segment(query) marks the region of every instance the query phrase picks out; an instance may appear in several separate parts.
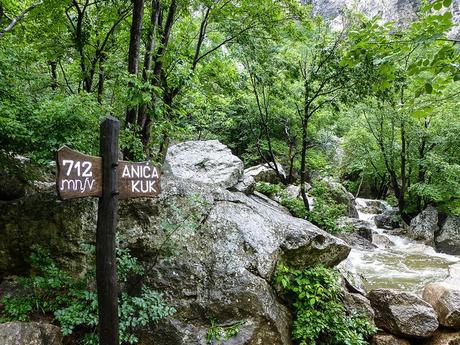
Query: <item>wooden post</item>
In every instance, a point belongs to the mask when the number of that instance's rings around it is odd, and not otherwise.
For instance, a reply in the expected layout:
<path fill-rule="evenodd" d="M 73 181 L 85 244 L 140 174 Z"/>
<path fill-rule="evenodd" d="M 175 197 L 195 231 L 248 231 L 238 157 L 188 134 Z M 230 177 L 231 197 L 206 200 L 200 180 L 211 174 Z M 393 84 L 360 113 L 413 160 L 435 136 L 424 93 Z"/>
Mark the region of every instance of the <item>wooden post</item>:
<path fill-rule="evenodd" d="M 117 184 L 118 148 L 118 141 L 120 126 L 119 121 L 112 117 L 108 117 L 100 124 L 100 154 L 102 158 L 102 196 L 99 201 L 98 215 L 96 237 L 96 273 L 99 313 L 99 341 L 100 345 L 119 345 L 118 293 L 118 288 L 116 266 L 116 245 L 115 236 L 117 224 L 118 195 Z"/>

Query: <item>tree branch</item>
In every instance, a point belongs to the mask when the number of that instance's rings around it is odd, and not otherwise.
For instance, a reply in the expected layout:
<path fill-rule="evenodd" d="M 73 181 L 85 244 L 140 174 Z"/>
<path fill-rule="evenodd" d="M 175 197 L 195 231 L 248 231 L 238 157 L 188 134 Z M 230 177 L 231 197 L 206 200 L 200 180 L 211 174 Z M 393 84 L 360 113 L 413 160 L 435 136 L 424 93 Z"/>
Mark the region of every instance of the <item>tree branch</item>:
<path fill-rule="evenodd" d="M 17 23 L 23 19 L 28 13 L 38 6 L 42 4 L 42 2 L 40 2 L 30 6 L 21 12 L 18 16 L 14 17 L 6 27 L 0 30 L 0 39 L 6 33 L 11 31 Z"/>

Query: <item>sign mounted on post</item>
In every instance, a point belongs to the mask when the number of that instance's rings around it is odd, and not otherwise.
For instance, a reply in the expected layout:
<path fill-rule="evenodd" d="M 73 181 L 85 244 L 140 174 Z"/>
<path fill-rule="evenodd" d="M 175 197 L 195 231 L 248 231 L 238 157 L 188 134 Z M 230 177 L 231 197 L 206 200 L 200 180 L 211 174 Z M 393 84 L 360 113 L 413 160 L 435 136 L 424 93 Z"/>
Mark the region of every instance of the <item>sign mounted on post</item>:
<path fill-rule="evenodd" d="M 59 197 L 63 200 L 91 196 L 102 197 L 102 159 L 98 157 L 86 155 L 76 151 L 72 150 L 66 146 L 62 146 L 57 153 L 57 189 Z"/>
<path fill-rule="evenodd" d="M 102 161 L 101 157 L 90 156 L 71 149 L 66 146 L 62 146 L 57 153 L 57 164 L 58 170 L 56 187 L 57 186 L 58 194 L 61 200 L 93 196 L 94 197 L 102 197 Z M 119 161 L 117 170 L 119 199 L 125 199 L 139 197 L 154 197 L 158 195 L 160 191 L 160 169 L 149 162 L 137 162 Z"/>
<path fill-rule="evenodd" d="M 119 199 L 126 199 L 136 197 L 153 197 L 159 194 L 160 188 L 160 177 L 158 168 L 149 162 L 144 162 L 136 163 L 124 161 L 119 161 L 118 170 L 118 177 Z"/>
<path fill-rule="evenodd" d="M 99 345 L 119 345 L 118 295 L 119 291 L 116 270 L 116 244 L 115 237 L 117 222 L 118 199 L 126 199 L 136 197 L 154 197 L 160 193 L 160 169 L 149 162 L 136 162 L 118 161 L 119 148 L 118 143 L 120 125 L 118 120 L 112 117 L 108 117 L 100 125 L 100 157 L 91 156 L 72 150 L 66 146 L 61 147 L 57 153 L 57 181 L 56 185 L 59 196 L 62 200 L 85 197 L 99 197 L 99 202 L 96 235 L 96 278 L 98 297 L 99 331 Z"/>

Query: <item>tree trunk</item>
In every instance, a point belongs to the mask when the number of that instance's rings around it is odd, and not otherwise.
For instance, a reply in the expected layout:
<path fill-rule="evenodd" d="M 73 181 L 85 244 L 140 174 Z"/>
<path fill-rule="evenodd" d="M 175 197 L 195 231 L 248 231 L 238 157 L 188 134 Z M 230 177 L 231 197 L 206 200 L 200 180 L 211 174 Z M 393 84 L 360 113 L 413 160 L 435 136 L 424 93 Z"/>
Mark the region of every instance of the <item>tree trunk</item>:
<path fill-rule="evenodd" d="M 148 35 L 146 46 L 146 50 L 144 58 L 144 63 L 142 76 L 144 82 L 148 82 L 148 74 L 152 66 L 153 54 L 156 48 L 156 37 L 158 29 L 160 13 L 160 4 L 159 0 L 152 0 L 151 5 L 151 11 L 152 11 L 150 20 L 151 26 L 149 30 Z M 142 104 L 139 110 L 138 119 L 138 124 L 141 129 L 144 126 L 147 107 L 147 104 Z"/>
<path fill-rule="evenodd" d="M 51 86 L 52 90 L 56 90 L 58 86 L 57 75 L 57 62 L 55 61 L 48 61 L 49 66 L 50 64 L 51 72 Z"/>
<path fill-rule="evenodd" d="M 301 194 L 304 204 L 306 210 L 310 212 L 310 208 L 306 191 L 307 175 L 306 159 L 307 151 L 307 144 L 308 126 L 309 116 L 305 115 L 302 128 L 302 142 L 301 155 L 300 178 L 300 184 Z"/>
<path fill-rule="evenodd" d="M 131 75 L 137 75 L 138 71 L 138 66 L 141 34 L 143 14 L 144 14 L 144 0 L 133 0 L 134 5 L 133 9 L 132 22 L 130 32 L 130 41 L 128 57 L 128 73 Z M 136 122 L 137 114 L 137 106 L 128 106 L 126 116 L 125 127 Z M 129 87 L 133 87 L 133 85 L 129 85 Z"/>
<path fill-rule="evenodd" d="M 160 86 L 162 74 L 163 76 L 163 61 L 161 59 L 165 52 L 169 42 L 169 38 L 175 21 L 177 6 L 176 0 L 172 0 L 168 10 L 166 21 L 161 36 L 161 43 L 155 56 L 155 62 L 153 72 L 152 85 L 156 87 Z M 150 132 L 152 120 L 152 116 L 146 116 L 145 119 L 144 124 L 141 130 L 141 139 L 144 147 L 147 151 L 150 143 Z M 164 140 L 162 141 L 160 151 L 160 159 L 164 159 L 164 148 L 169 141 L 167 138 L 168 133 L 164 131 L 163 136 Z M 155 107 L 156 97 L 154 90 L 152 93 L 152 106 Z M 162 20 L 161 15 L 158 16 L 158 25 L 160 28 Z M 171 111 L 167 103 L 165 101 L 165 105 L 167 113 Z M 173 96 L 172 96 L 170 101 L 168 101 L 170 106 L 172 106 Z M 164 90 L 165 94 L 169 91 Z"/>

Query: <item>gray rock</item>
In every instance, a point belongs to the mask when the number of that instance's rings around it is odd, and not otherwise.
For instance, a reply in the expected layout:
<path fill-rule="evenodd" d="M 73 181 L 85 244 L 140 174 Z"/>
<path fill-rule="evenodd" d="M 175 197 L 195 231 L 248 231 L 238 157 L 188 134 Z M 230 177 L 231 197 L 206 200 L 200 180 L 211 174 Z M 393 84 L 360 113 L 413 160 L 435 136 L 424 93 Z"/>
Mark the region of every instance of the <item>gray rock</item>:
<path fill-rule="evenodd" d="M 384 200 L 356 198 L 356 206 L 358 210 L 358 211 L 369 214 L 379 214 L 383 212 L 388 209 L 388 205 L 383 201 Z"/>
<path fill-rule="evenodd" d="M 244 174 L 242 178 L 235 186 L 231 188 L 232 191 L 236 191 L 241 192 L 247 195 L 253 194 L 255 190 L 256 183 L 253 177 L 249 175 Z"/>
<path fill-rule="evenodd" d="M 436 314 L 431 305 L 415 295 L 391 289 L 382 289 L 370 290 L 368 297 L 375 312 L 375 322 L 378 327 L 398 336 L 420 338 L 425 338 L 430 337 L 439 326 Z"/>
<path fill-rule="evenodd" d="M 435 246 L 437 251 L 449 254 L 460 255 L 460 217 L 448 216 L 444 222 L 441 226 L 440 231 L 435 236 Z"/>
<path fill-rule="evenodd" d="M 173 145 L 169 149 L 166 158 L 164 166 L 165 173 L 171 176 L 191 181 L 219 187 L 229 188 L 235 186 L 242 179 L 244 169 L 242 161 L 231 153 L 230 149 L 216 140 L 208 141 L 188 141 Z"/>
<path fill-rule="evenodd" d="M 375 335 L 372 337 L 371 345 L 411 345 L 411 344 L 408 340 L 402 339 L 390 334 L 384 333 L 380 333 Z"/>
<path fill-rule="evenodd" d="M 374 233 L 373 236 L 373 244 L 380 248 L 389 248 L 392 246 L 394 246 L 394 244 L 386 235 L 382 234 Z"/>
<path fill-rule="evenodd" d="M 323 179 L 328 185 L 334 196 L 336 202 L 347 206 L 347 216 L 351 218 L 360 218 L 357 210 L 354 196 L 346 190 L 346 188 L 341 184 L 337 182 L 332 181 L 329 179 Z"/>
<path fill-rule="evenodd" d="M 372 237 L 373 233 L 372 224 L 367 221 L 354 218 L 342 217 L 337 220 L 337 226 L 343 230 L 352 231 L 372 243 Z"/>
<path fill-rule="evenodd" d="M 62 336 L 59 327 L 50 324 L 31 322 L 9 322 L 7 323 L 0 324 L 0 344 L 5 345 L 62 345 Z"/>
<path fill-rule="evenodd" d="M 438 225 L 438 214 L 437 209 L 430 205 L 423 211 L 421 213 L 411 220 L 410 226 L 407 232 L 408 236 L 416 240 L 420 240 L 427 244 L 434 244 L 434 237 L 439 228 Z"/>
<path fill-rule="evenodd" d="M 346 308 L 350 315 L 365 315 L 370 322 L 373 323 L 375 314 L 370 302 L 366 297 L 359 293 L 354 293 L 346 291 L 343 291 L 343 301 Z"/>
<path fill-rule="evenodd" d="M 456 329 L 460 329 L 460 290 L 451 285 L 444 283 L 431 283 L 426 285 L 423 291 L 423 299 L 433 307 L 438 316 L 439 323 L 444 326 Z"/>
<path fill-rule="evenodd" d="M 281 182 L 275 171 L 272 167 L 276 166 L 272 161 L 269 167 L 269 164 L 262 164 L 245 169 L 244 172 L 245 174 L 253 177 L 256 182 L 265 182 L 275 184 Z M 281 164 L 276 163 L 277 168 L 280 174 L 286 179 L 286 174 Z"/>
<path fill-rule="evenodd" d="M 390 230 L 401 227 L 401 218 L 397 210 L 395 209 L 388 209 L 383 212 L 384 213 L 378 214 L 374 217 L 374 221 L 377 227 L 386 229 Z"/>
<path fill-rule="evenodd" d="M 366 295 L 367 294 L 362 277 L 357 271 L 353 265 L 351 260 L 347 258 L 340 263 L 336 266 L 342 277 L 342 282 L 346 287 L 349 292 L 358 293 L 362 295 Z"/>
<path fill-rule="evenodd" d="M 348 255 L 349 248 L 341 241 L 331 236 L 304 220 L 294 218 L 256 195 L 248 197 L 241 193 L 233 193 L 223 190 L 216 190 L 205 197 L 211 204 L 205 216 L 206 220 L 200 228 L 189 234 L 179 233 L 172 238 L 176 248 L 180 248 L 180 254 L 160 260 L 151 270 L 148 282 L 169 295 L 178 311 L 174 317 L 164 322 L 154 330 L 164 334 L 160 339 L 174 339 L 174 344 L 206 344 L 206 336 L 211 317 L 216 317 L 220 326 L 243 322 L 233 344 L 269 343 L 274 344 L 290 344 L 289 328 L 291 323 L 290 311 L 277 300 L 270 284 L 277 264 L 280 260 L 294 267 L 303 267 L 320 263 L 329 266 L 336 264 Z M 135 239 L 130 235 L 131 240 L 142 247 L 135 250 L 149 256 L 155 254 L 156 231 L 152 224 Z M 173 196 L 194 192 L 191 185 L 173 182 L 163 188 L 169 204 Z M 137 218 L 132 218 L 131 222 L 137 222 Z"/>
<path fill-rule="evenodd" d="M 287 192 L 288 197 L 293 198 L 301 198 L 301 190 L 300 186 L 294 185 L 288 185 L 285 190 L 286 194 Z"/>
<path fill-rule="evenodd" d="M 352 232 L 343 232 L 341 233 L 337 233 L 336 236 L 346 242 L 350 247 L 355 248 L 361 250 L 372 250 L 378 247 L 365 238 L 356 233 Z"/>
<path fill-rule="evenodd" d="M 162 192 L 157 199 L 136 199 L 120 202 L 118 231 L 122 239 L 122 246 L 129 247 L 147 268 L 144 283 L 164 293 L 166 299 L 178 310 L 175 315 L 155 325 L 143 335 L 146 343 L 187 345 L 206 344 L 212 318 L 216 318 L 218 326 L 223 328 L 239 325 L 237 335 L 224 344 L 257 344 L 290 345 L 291 312 L 277 297 L 271 283 L 277 263 L 281 261 L 298 269 L 318 264 L 333 266 L 347 257 L 350 249 L 343 241 L 323 231 L 305 220 L 292 217 L 276 204 L 256 195 L 249 196 L 218 187 L 166 176 L 162 180 Z M 60 263 L 66 263 L 78 274 L 84 266 L 85 257 L 80 244 L 94 241 L 96 202 L 90 199 L 74 200 L 63 202 L 57 201 L 55 193 L 47 192 L 26 197 L 18 201 L 0 204 L 0 261 L 5 273 L 21 273 L 27 269 L 24 259 L 28 254 L 33 243 L 50 248 Z"/>

